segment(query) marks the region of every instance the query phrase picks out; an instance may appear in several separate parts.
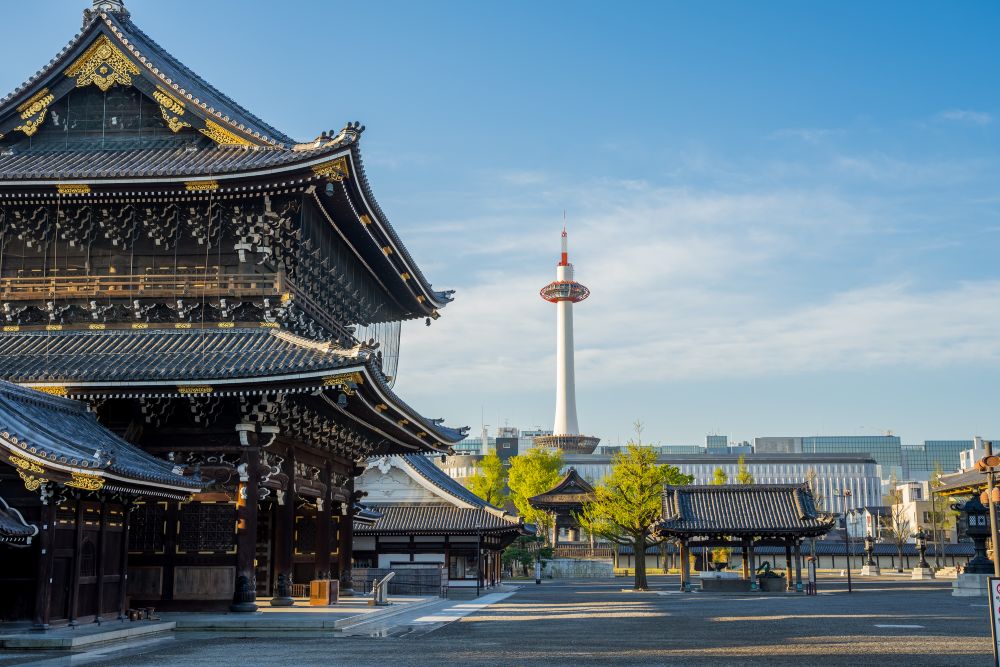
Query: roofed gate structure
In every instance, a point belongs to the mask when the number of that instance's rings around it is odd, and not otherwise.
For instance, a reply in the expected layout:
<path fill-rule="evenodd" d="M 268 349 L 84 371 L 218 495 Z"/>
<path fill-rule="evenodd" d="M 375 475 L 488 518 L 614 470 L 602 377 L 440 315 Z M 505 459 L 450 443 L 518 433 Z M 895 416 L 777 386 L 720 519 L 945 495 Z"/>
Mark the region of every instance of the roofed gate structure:
<path fill-rule="evenodd" d="M 585 504 L 594 500 L 594 487 L 580 476 L 576 469 L 571 467 L 564 476 L 554 487 L 543 493 L 528 499 L 529 504 L 535 509 L 548 512 L 553 518 L 548 539 L 550 545 L 557 548 L 561 529 L 566 531 L 567 541 L 578 542 L 580 525 L 577 517 L 583 510 Z"/>
<path fill-rule="evenodd" d="M 696 547 L 714 548 L 718 547 L 741 548 L 743 555 L 743 576 L 750 590 L 758 590 L 755 546 L 783 546 L 785 553 L 787 590 L 803 591 L 801 545 L 802 539 L 823 535 L 835 526 L 835 517 L 817 511 L 811 491 L 804 485 L 736 485 L 670 486 L 665 490 L 663 498 L 663 519 L 657 529 L 659 536 L 676 540 L 680 548 L 681 576 L 681 591 L 690 592 L 690 549 Z"/>
<path fill-rule="evenodd" d="M 136 26 L 121 1 L 100 0 L 84 13 L 83 29 L 54 59 L 0 105 L 0 378 L 87 402 L 103 424 L 175 466 L 198 468 L 209 486 L 191 502 L 147 496 L 131 510 L 129 592 L 134 604 L 201 609 L 223 607 L 252 612 L 256 595 L 276 595 L 288 603 L 289 582 L 338 575 L 349 590 L 356 462 L 377 454 L 447 450 L 466 433 L 424 417 L 393 392 L 402 321 L 437 318 L 452 294 L 432 289 L 373 197 L 358 147 L 363 127 L 355 122 L 299 143 L 242 107 L 191 71 Z"/>

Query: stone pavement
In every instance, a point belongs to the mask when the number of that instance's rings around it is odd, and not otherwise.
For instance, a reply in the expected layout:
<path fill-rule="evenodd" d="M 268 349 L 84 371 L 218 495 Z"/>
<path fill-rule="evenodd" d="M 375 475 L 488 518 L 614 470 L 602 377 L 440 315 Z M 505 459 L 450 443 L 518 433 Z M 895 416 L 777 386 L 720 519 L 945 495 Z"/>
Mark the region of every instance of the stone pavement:
<path fill-rule="evenodd" d="M 848 595 L 843 579 L 823 578 L 820 596 L 735 596 L 720 594 L 677 594 L 677 577 L 653 577 L 651 583 L 660 589 L 650 593 L 623 593 L 632 581 L 561 581 L 524 585 L 511 596 L 466 601 L 441 601 L 411 614 L 403 612 L 387 624 L 360 624 L 326 639 L 307 639 L 280 634 L 241 639 L 206 633 L 177 633 L 170 639 L 128 651 L 78 654 L 72 663 L 39 654 L 31 667 L 60 667 L 67 664 L 148 667 L 179 664 L 192 667 L 254 664 L 337 665 L 537 665 L 857 665 L 956 666 L 989 664 L 991 653 L 986 601 L 951 597 L 950 582 L 909 581 L 889 578 L 856 582 L 855 593 Z"/>

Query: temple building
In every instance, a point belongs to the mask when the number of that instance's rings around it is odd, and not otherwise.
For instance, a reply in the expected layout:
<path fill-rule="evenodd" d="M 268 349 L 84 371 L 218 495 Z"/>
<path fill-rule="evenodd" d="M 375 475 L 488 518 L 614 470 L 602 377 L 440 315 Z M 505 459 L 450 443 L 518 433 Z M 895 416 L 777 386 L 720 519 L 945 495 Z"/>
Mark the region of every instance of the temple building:
<path fill-rule="evenodd" d="M 381 457 L 370 461 L 366 471 L 357 479 L 357 488 L 364 496 L 364 505 L 381 516 L 373 522 L 355 525 L 354 550 L 358 566 L 399 571 L 430 568 L 445 570 L 444 582 L 448 588 L 485 588 L 501 582 L 501 553 L 515 538 L 532 530 L 522 519 L 486 502 L 452 479 L 427 456 L 413 454 Z"/>
<path fill-rule="evenodd" d="M 172 608 L 254 610 L 258 594 L 290 602 L 291 583 L 339 577 L 343 594 L 350 594 L 355 479 L 365 458 L 411 452 L 446 452 L 467 433 L 422 416 L 393 391 L 402 321 L 438 318 L 452 293 L 433 289 L 378 206 L 364 171 L 359 144 L 364 128 L 356 122 L 299 143 L 265 122 L 203 80 L 136 26 L 122 1 L 99 0 L 84 12 L 83 30 L 28 81 L 0 102 L 0 379 L 83 403 L 104 428 L 71 430 L 43 465 L 45 484 L 24 481 L 34 498 L 5 496 L 1 539 L 28 541 L 29 560 L 54 535 L 43 526 L 100 514 L 106 550 L 121 539 L 122 556 L 102 559 L 105 577 L 127 560 L 130 603 Z M 121 497 L 80 496 L 64 505 L 54 483 L 73 480 L 75 460 L 85 476 L 97 467 Z M 15 510 L 41 526 L 41 534 L 19 535 Z M 106 611 L 116 590 L 77 609 Z M 112 431 L 122 456 L 110 458 L 101 443 Z M 4 456 L 0 462 L 5 478 L 24 471 Z M 151 489 L 173 475 L 187 479 L 162 492 Z M 91 571 L 81 557 L 69 578 Z M 147 480 L 139 472 L 162 470 L 167 477 Z M 114 465 L 137 464 L 113 474 Z M 61 401 L 50 410 L 71 410 Z"/>

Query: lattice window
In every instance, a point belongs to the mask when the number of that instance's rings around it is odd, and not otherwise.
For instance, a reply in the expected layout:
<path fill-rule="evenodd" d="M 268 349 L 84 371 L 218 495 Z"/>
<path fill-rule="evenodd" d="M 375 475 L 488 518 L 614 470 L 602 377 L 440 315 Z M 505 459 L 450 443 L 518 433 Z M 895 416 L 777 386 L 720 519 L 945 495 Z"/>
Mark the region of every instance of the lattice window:
<path fill-rule="evenodd" d="M 166 508 L 164 503 L 139 503 L 131 513 L 128 536 L 129 540 L 129 552 L 136 553 L 161 553 L 164 548 L 164 535 Z"/>
<path fill-rule="evenodd" d="M 180 533 L 178 537 L 178 550 L 182 552 L 228 552 L 234 547 L 236 514 L 235 506 L 226 504 L 188 503 L 181 506 L 180 515 Z"/>
<path fill-rule="evenodd" d="M 92 577 L 96 576 L 96 549 L 93 541 L 89 539 L 85 539 L 82 545 L 80 555 L 80 577 Z"/>

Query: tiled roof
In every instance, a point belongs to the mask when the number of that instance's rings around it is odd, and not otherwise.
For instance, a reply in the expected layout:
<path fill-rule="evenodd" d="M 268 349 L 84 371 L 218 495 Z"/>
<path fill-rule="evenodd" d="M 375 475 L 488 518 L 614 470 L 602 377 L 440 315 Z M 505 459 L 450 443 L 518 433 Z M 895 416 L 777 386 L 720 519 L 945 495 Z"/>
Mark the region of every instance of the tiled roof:
<path fill-rule="evenodd" d="M 129 488 L 128 482 L 171 486 L 195 491 L 203 487 L 200 479 L 175 472 L 171 463 L 148 454 L 100 425 L 95 416 L 87 411 L 83 403 L 54 396 L 0 381 L 0 437 L 4 446 L 13 453 L 47 461 L 57 465 L 100 475 L 104 473 L 123 478 L 125 483 L 107 477 L 105 488 Z"/>
<path fill-rule="evenodd" d="M 363 535 L 386 534 L 442 534 L 511 533 L 522 532 L 522 525 L 515 517 L 500 515 L 481 508 L 472 509 L 456 507 L 451 505 L 371 505 L 370 507 L 383 515 L 372 524 L 355 522 L 354 527 L 355 534 Z"/>
<path fill-rule="evenodd" d="M 107 178 L 119 178 L 221 175 L 232 173 L 245 173 L 305 162 L 336 151 L 336 147 L 307 151 L 296 151 L 273 148 L 246 149 L 235 147 L 218 147 L 191 149 L 184 147 L 146 148 L 132 150 L 78 150 L 26 149 L 17 148 L 0 152 L 0 180 Z"/>
<path fill-rule="evenodd" d="M 473 493 L 438 467 L 429 456 L 418 454 L 412 454 L 400 457 L 409 464 L 411 468 L 425 479 L 450 495 L 479 508 L 491 507 L 495 510 L 499 510 Z"/>
<path fill-rule="evenodd" d="M 23 544 L 29 541 L 38 531 L 37 527 L 26 522 L 17 510 L 11 509 L 4 499 L 0 496 L 0 543 L 7 542 L 5 543 Z"/>
<path fill-rule="evenodd" d="M 774 535 L 800 536 L 824 534 L 832 528 L 835 521 L 832 516 L 818 512 L 811 493 L 806 486 L 792 485 L 732 485 L 668 487 L 663 496 L 663 520 L 659 526 L 661 534 L 674 536 L 717 535 L 735 536 Z"/>
<path fill-rule="evenodd" d="M 107 17 L 140 54 L 153 63 L 160 71 L 160 76 L 165 76 L 192 95 L 223 116 L 227 116 L 236 123 L 243 124 L 266 137 L 290 145 L 296 143 L 293 139 L 259 118 L 214 87 L 185 65 L 141 30 L 131 19 L 114 13 L 108 13 Z"/>
<path fill-rule="evenodd" d="M 198 329 L 122 329 L 0 332 L 0 378 L 19 383 L 91 383 L 96 384 L 249 379 L 331 372 L 350 367 L 364 367 L 383 395 L 425 430 L 450 443 L 457 442 L 465 437 L 465 430 L 452 428 L 422 416 L 393 392 L 368 347 L 345 349 L 307 339 L 276 328 Z"/>
<path fill-rule="evenodd" d="M 259 328 L 207 329 L 190 329 L 33 331 L 0 334 L 0 377 L 19 383 L 74 381 L 105 382 L 174 380 L 180 379 L 197 380 L 242 377 L 253 377 L 320 370 L 333 370 L 360 362 L 357 350 L 345 350 L 314 342 L 277 329 Z"/>

